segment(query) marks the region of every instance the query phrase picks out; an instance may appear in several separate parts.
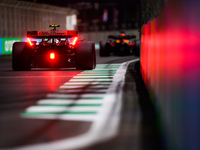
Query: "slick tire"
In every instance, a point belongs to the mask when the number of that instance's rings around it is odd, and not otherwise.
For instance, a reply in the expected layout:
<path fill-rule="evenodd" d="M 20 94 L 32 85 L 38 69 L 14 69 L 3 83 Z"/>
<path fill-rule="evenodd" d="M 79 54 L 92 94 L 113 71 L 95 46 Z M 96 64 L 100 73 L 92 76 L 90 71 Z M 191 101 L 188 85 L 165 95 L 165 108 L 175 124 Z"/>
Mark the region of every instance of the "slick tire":
<path fill-rule="evenodd" d="M 107 41 L 100 41 L 99 45 L 100 43 L 100 49 L 99 53 L 101 57 L 108 56 L 110 56 L 110 51 Z"/>
<path fill-rule="evenodd" d="M 95 69 L 96 65 L 96 57 L 95 46 L 94 42 L 90 41 L 81 41 L 83 42 L 79 42 L 77 43 L 76 56 L 76 69 L 79 70 L 90 70 Z"/>
<path fill-rule="evenodd" d="M 30 53 L 29 48 L 30 50 L 28 43 L 24 42 L 16 42 L 13 44 L 12 55 L 12 69 L 16 71 L 26 71 L 31 70 L 30 59 Z"/>

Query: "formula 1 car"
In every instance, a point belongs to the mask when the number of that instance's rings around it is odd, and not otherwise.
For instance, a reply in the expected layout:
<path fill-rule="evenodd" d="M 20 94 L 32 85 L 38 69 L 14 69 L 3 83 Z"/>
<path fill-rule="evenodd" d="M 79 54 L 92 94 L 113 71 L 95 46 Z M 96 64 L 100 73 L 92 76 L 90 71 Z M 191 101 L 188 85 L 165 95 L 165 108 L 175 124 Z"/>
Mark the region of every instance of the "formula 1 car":
<path fill-rule="evenodd" d="M 79 70 L 90 70 L 96 68 L 96 59 L 95 46 L 94 42 L 90 41 L 84 41 L 78 40 L 78 31 L 74 30 L 59 31 L 55 29 L 60 26 L 58 25 L 49 25 L 54 28 L 49 31 L 27 31 L 27 42 L 16 42 L 13 44 L 12 59 L 12 66 L 13 70 L 19 71 L 24 70 L 31 70 L 31 68 L 69 68 L 74 67 Z"/>
<path fill-rule="evenodd" d="M 109 35 L 108 38 L 108 39 L 112 39 L 111 40 L 105 41 L 100 41 L 100 56 L 110 56 L 110 53 L 114 53 L 114 55 L 118 55 L 122 56 L 126 55 L 130 55 L 134 53 L 135 43 L 136 42 L 132 40 L 137 37 L 134 35 L 126 35 L 122 32 L 121 34 L 117 36 L 113 35 Z"/>

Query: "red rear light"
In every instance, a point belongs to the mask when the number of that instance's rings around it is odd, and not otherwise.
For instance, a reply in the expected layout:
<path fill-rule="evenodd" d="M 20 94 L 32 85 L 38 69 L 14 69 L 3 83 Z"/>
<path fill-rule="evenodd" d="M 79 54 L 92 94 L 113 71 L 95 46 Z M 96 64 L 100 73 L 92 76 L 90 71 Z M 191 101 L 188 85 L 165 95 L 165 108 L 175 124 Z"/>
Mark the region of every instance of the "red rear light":
<path fill-rule="evenodd" d="M 73 41 L 72 45 L 75 45 L 77 41 L 78 37 L 75 37 Z"/>
<path fill-rule="evenodd" d="M 110 45 L 113 46 L 116 44 L 111 42 Z"/>
<path fill-rule="evenodd" d="M 29 42 L 30 46 L 33 46 L 33 44 L 29 38 L 27 38 L 28 42 Z"/>
<path fill-rule="evenodd" d="M 129 46 L 134 46 L 135 44 L 135 42 L 131 43 L 129 43 Z"/>
<path fill-rule="evenodd" d="M 121 36 L 125 36 L 125 34 L 123 33 L 121 33 Z"/>
<path fill-rule="evenodd" d="M 50 59 L 55 59 L 55 53 L 50 53 Z"/>

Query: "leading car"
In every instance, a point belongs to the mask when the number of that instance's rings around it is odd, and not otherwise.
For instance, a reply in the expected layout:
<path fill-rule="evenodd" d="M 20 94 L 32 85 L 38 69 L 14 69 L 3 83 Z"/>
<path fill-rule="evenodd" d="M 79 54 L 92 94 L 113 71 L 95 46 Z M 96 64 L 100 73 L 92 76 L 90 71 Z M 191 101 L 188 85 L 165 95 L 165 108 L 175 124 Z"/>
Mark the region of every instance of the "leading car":
<path fill-rule="evenodd" d="M 31 68 L 69 68 L 74 67 L 79 70 L 90 70 L 96 68 L 96 60 L 95 45 L 93 41 L 83 41 L 78 39 L 78 31 L 74 30 L 59 31 L 55 29 L 60 25 L 49 25 L 54 28 L 49 31 L 27 31 L 27 42 L 16 42 L 13 44 L 12 57 L 12 66 L 13 70 L 20 71 L 31 70 Z"/>
<path fill-rule="evenodd" d="M 130 55 L 134 54 L 136 45 L 134 44 L 136 43 L 134 39 L 137 37 L 134 35 L 125 35 L 125 33 L 123 32 L 119 35 L 109 35 L 108 38 L 110 40 L 104 41 L 100 41 L 99 46 L 100 44 L 100 56 L 110 56 L 110 53 L 114 53 L 114 55 L 124 56 L 126 55 Z"/>

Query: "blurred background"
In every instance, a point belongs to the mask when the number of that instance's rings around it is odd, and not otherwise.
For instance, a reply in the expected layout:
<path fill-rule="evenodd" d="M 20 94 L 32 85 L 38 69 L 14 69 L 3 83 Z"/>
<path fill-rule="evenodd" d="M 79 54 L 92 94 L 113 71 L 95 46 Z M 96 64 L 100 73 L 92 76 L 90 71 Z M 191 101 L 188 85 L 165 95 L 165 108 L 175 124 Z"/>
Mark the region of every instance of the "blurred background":
<path fill-rule="evenodd" d="M 2 37 L 1 42 L 2 48 L 0 52 L 4 54 L 10 54 L 12 45 L 16 41 L 25 41 L 26 33 L 28 31 L 41 30 L 39 31 L 49 30 L 49 24 L 59 24 L 60 26 L 59 30 L 78 30 L 81 39 L 91 40 L 96 42 L 107 39 L 107 36 L 111 34 L 115 35 L 119 35 L 119 32 L 123 30 L 128 34 L 137 34 L 139 39 L 139 32 L 138 32 L 140 20 L 139 18 L 140 8 L 140 3 L 138 0 L 132 1 L 84 1 L 74 0 L 76 1 L 68 0 L 5 0 L 0 0 L 0 14 L 1 18 L 0 23 L 0 37 Z"/>

